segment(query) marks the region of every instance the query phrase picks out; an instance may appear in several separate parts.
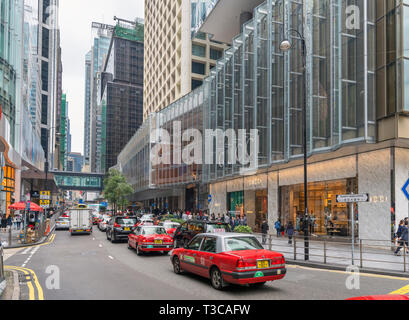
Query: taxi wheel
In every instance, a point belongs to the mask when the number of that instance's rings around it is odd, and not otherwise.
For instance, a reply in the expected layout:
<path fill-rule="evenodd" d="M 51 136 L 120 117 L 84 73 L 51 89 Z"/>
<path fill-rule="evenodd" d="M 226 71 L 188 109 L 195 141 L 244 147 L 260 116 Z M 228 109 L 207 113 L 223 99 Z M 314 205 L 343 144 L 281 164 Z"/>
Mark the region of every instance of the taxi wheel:
<path fill-rule="evenodd" d="M 214 289 L 215 288 L 217 290 L 222 290 L 224 287 L 225 286 L 221 271 L 218 268 L 214 267 L 211 271 L 211 283 Z"/>
<path fill-rule="evenodd" d="M 138 256 L 141 256 L 142 255 L 142 251 L 139 249 L 139 245 L 137 243 L 136 246 L 136 252 Z"/>
<path fill-rule="evenodd" d="M 182 274 L 181 266 L 180 265 L 180 261 L 178 257 L 176 255 L 173 259 L 173 267 L 175 274 L 179 274 L 178 275 Z"/>
<path fill-rule="evenodd" d="M 108 232 L 106 232 L 106 236 L 107 240 L 110 240 L 108 236 Z"/>

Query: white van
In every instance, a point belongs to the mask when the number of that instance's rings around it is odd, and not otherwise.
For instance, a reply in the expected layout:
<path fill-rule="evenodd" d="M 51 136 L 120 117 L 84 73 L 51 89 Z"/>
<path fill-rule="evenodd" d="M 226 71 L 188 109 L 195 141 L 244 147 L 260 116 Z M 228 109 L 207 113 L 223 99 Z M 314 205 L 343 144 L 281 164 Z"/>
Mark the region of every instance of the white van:
<path fill-rule="evenodd" d="M 70 231 L 71 235 L 76 234 L 89 234 L 89 236 L 92 232 L 93 225 L 92 220 L 91 210 L 87 209 L 83 209 L 78 208 L 74 209 L 70 209 Z"/>

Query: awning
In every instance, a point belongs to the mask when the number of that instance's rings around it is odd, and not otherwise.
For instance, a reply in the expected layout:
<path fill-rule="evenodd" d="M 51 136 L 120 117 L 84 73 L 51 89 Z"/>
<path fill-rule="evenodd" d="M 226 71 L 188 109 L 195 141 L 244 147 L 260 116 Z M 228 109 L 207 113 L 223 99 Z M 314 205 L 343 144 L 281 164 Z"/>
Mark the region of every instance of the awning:
<path fill-rule="evenodd" d="M 249 12 L 253 13 L 254 8 L 255 8 L 266 0 L 219 0 L 202 25 L 199 30 L 201 32 L 207 33 L 213 36 L 212 39 L 213 40 L 229 44 L 231 44 L 233 38 L 241 33 L 240 18 L 241 14 L 245 12 Z"/>

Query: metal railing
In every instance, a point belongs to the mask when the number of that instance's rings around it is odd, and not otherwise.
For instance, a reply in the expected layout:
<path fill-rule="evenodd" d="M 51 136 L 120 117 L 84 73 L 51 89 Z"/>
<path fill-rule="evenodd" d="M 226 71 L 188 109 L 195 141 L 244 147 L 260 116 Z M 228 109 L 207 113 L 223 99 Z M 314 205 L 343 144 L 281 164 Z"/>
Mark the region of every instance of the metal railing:
<path fill-rule="evenodd" d="M 5 278 L 3 257 L 4 253 L 3 247 L 4 246 L 0 245 L 0 282 Z"/>
<path fill-rule="evenodd" d="M 401 272 L 409 272 L 409 256 L 407 252 L 408 248 L 404 247 L 400 250 L 401 256 L 393 255 L 397 247 L 396 244 L 390 241 L 381 240 L 357 239 L 352 247 L 352 240 L 349 242 L 331 239 L 319 239 L 309 238 L 309 258 L 307 262 L 327 265 L 346 266 L 356 266 L 360 268 L 377 269 Z M 283 237 L 279 238 L 269 233 L 266 238 L 265 248 L 270 250 L 277 251 L 283 254 L 287 260 L 298 261 L 305 261 L 304 242 L 304 236 L 297 236 L 293 237 L 291 243 L 288 237 Z M 260 241 L 262 244 L 262 234 L 255 234 Z"/>

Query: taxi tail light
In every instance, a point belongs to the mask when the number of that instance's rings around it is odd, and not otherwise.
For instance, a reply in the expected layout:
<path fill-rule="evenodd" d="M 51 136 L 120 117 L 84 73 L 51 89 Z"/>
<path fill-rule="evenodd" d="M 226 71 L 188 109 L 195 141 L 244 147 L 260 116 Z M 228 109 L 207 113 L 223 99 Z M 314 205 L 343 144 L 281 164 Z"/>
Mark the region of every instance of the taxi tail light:
<path fill-rule="evenodd" d="M 258 268 L 255 266 L 257 265 L 253 265 L 241 259 L 237 261 L 236 268 L 238 271 L 242 271 L 254 269 Z"/>
<path fill-rule="evenodd" d="M 120 224 L 114 223 L 114 227 L 116 228 L 120 228 L 122 226 L 118 225 Z"/>
<path fill-rule="evenodd" d="M 277 258 L 272 260 L 272 266 L 276 267 L 277 266 L 285 266 L 285 264 L 286 262 L 284 257 L 280 257 L 282 258 Z"/>

